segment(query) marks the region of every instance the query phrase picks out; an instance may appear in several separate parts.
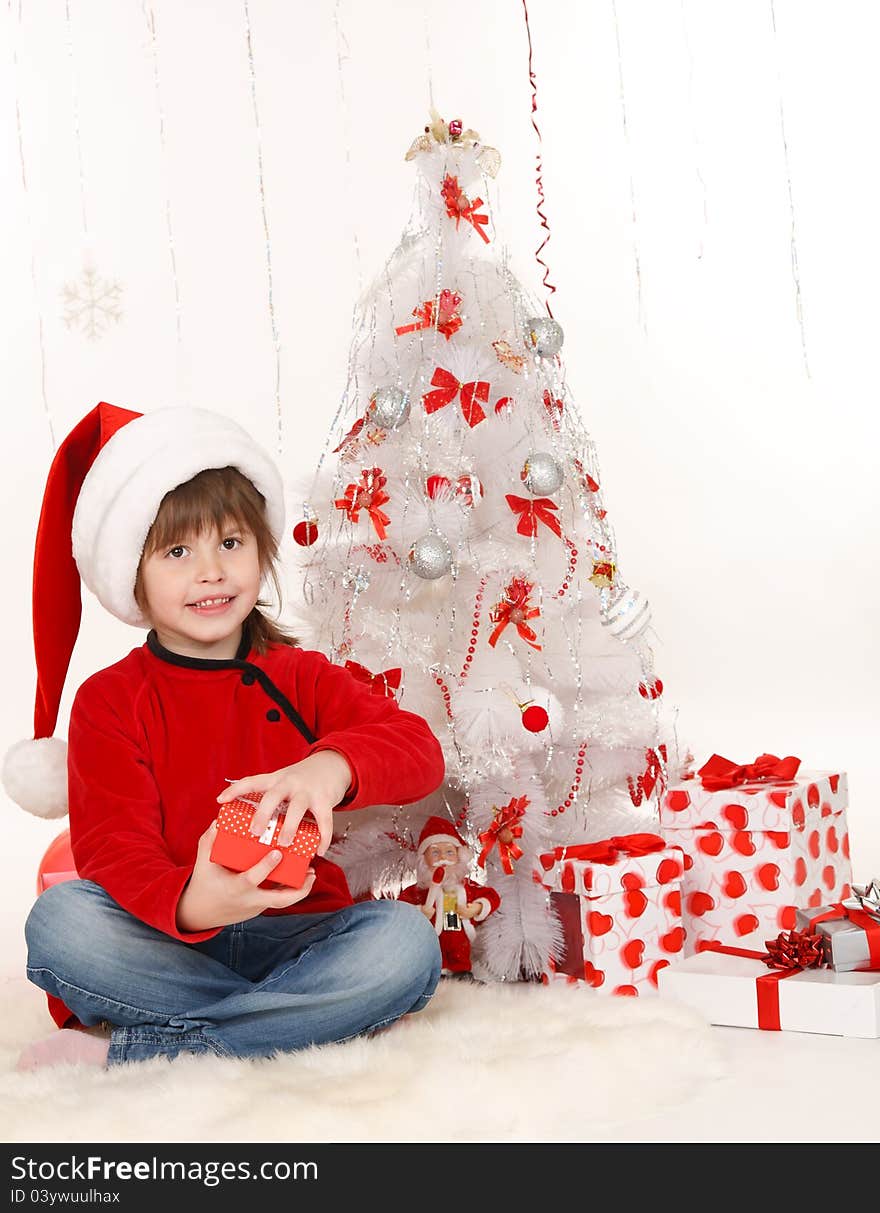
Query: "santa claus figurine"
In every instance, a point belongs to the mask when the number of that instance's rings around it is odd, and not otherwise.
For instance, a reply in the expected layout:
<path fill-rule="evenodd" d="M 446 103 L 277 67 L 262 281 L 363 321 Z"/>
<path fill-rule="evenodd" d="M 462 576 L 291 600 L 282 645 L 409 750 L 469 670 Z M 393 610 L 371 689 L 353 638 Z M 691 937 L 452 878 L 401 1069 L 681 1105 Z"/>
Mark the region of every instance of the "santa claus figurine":
<path fill-rule="evenodd" d="M 432 815 L 426 822 L 419 836 L 417 851 L 417 881 L 400 892 L 398 899 L 419 906 L 435 927 L 440 942 L 444 974 L 468 973 L 471 969 L 471 945 L 475 935 L 475 924 L 483 921 L 500 906 L 501 898 L 494 889 L 477 884 L 466 877 L 471 859 L 470 849 L 449 821 Z"/>

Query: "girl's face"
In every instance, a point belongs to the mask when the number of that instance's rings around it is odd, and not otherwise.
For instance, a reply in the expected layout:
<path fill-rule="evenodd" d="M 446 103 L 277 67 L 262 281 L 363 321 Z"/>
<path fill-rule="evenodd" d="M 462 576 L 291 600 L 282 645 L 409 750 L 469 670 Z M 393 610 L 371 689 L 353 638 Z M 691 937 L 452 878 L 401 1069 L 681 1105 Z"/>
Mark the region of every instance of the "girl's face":
<path fill-rule="evenodd" d="M 149 621 L 155 630 L 160 643 L 174 652 L 200 658 L 228 659 L 234 657 L 241 639 L 242 625 L 258 600 L 261 582 L 257 543 L 252 533 L 230 522 L 220 532 L 214 526 L 209 534 L 180 536 L 180 543 L 154 552 L 142 562 L 142 582 Z"/>

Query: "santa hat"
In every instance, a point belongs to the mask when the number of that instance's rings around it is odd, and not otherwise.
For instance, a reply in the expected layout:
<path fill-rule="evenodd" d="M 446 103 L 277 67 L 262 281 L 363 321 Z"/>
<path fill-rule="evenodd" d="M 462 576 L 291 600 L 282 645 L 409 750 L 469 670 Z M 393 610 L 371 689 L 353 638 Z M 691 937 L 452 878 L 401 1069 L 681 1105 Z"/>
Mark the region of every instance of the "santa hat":
<path fill-rule="evenodd" d="M 33 579 L 33 628 L 37 675 L 33 740 L 18 741 L 6 753 L 1 779 L 9 796 L 26 811 L 51 819 L 67 813 L 67 744 L 53 737 L 64 683 L 81 623 L 81 579 L 112 615 L 133 626 L 150 627 L 133 596 L 137 570 L 145 541 L 165 494 L 205 469 L 233 466 L 250 479 L 266 501 L 267 522 L 276 541 L 280 541 L 284 524 L 284 489 L 276 463 L 237 422 L 212 411 L 185 407 L 167 407 L 143 414 L 101 402 L 79 422 L 56 451 L 47 479 L 35 543 Z"/>
<path fill-rule="evenodd" d="M 459 835 L 451 822 L 438 816 L 431 816 L 426 821 L 419 836 L 417 851 L 417 855 L 423 855 L 428 846 L 437 843 L 453 841 L 458 847 L 467 847 L 467 843 Z"/>

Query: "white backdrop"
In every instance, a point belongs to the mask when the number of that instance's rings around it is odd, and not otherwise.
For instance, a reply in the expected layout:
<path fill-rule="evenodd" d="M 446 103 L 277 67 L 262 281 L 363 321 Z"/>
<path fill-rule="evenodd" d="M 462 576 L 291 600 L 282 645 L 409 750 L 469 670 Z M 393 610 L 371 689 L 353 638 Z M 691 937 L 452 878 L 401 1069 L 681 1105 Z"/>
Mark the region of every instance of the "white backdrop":
<path fill-rule="evenodd" d="M 543 158 L 554 314 L 565 327 L 568 381 L 598 448 L 624 576 L 653 602 L 658 671 L 679 711 L 679 734 L 702 760 L 714 750 L 743 762 L 766 750 L 850 773 L 852 851 L 858 880 L 880 871 L 876 779 L 877 595 L 877 216 L 878 8 L 866 0 L 530 0 Z M 30 570 L 42 492 L 54 446 L 99 399 L 143 411 L 176 402 L 207 406 L 238 418 L 278 457 L 295 510 L 294 484 L 315 465 L 345 384 L 352 303 L 395 245 L 409 211 L 414 172 L 402 155 L 427 119 L 429 87 L 444 117 L 460 117 L 503 153 L 496 218 L 518 276 L 539 292 L 537 194 L 525 28 L 520 0 L 474 0 L 458 8 L 392 0 L 8 0 L 0 12 L 0 322 L 3 331 L 2 496 L 5 549 L 2 607 L 7 656 L 0 748 L 31 734 L 35 677 L 30 616 Z M 67 823 L 31 819 L 6 801 L 2 968 L 18 972 L 25 953 L 21 933 L 43 849 Z M 145 639 L 87 598 L 56 732 L 64 737 L 75 687 Z M 100 282 L 119 284 L 121 318 L 93 341 L 74 323 L 62 289 L 79 281 L 88 257 Z M 283 548 L 292 608 L 298 592 L 295 544 Z"/>

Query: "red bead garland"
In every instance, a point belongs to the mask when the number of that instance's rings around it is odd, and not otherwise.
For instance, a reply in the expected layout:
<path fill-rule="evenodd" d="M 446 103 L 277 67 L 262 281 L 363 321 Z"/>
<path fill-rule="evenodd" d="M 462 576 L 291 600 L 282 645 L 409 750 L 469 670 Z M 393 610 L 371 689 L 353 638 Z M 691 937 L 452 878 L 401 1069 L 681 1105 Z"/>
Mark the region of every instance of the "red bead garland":
<path fill-rule="evenodd" d="M 460 677 L 461 682 L 465 679 L 468 673 L 475 654 L 479 630 L 484 591 L 488 578 L 483 577 L 475 598 L 470 640 Z"/>
<path fill-rule="evenodd" d="M 568 567 L 561 586 L 552 597 L 559 599 L 563 598 L 568 592 L 574 577 L 578 559 L 578 550 L 569 538 L 565 538 L 564 541 L 569 551 L 569 556 Z"/>
<path fill-rule="evenodd" d="M 567 808 L 571 806 L 576 798 L 578 790 L 581 784 L 587 746 L 586 740 L 578 751 L 574 779 L 564 802 L 544 815 L 555 817 L 565 812 Z"/>

